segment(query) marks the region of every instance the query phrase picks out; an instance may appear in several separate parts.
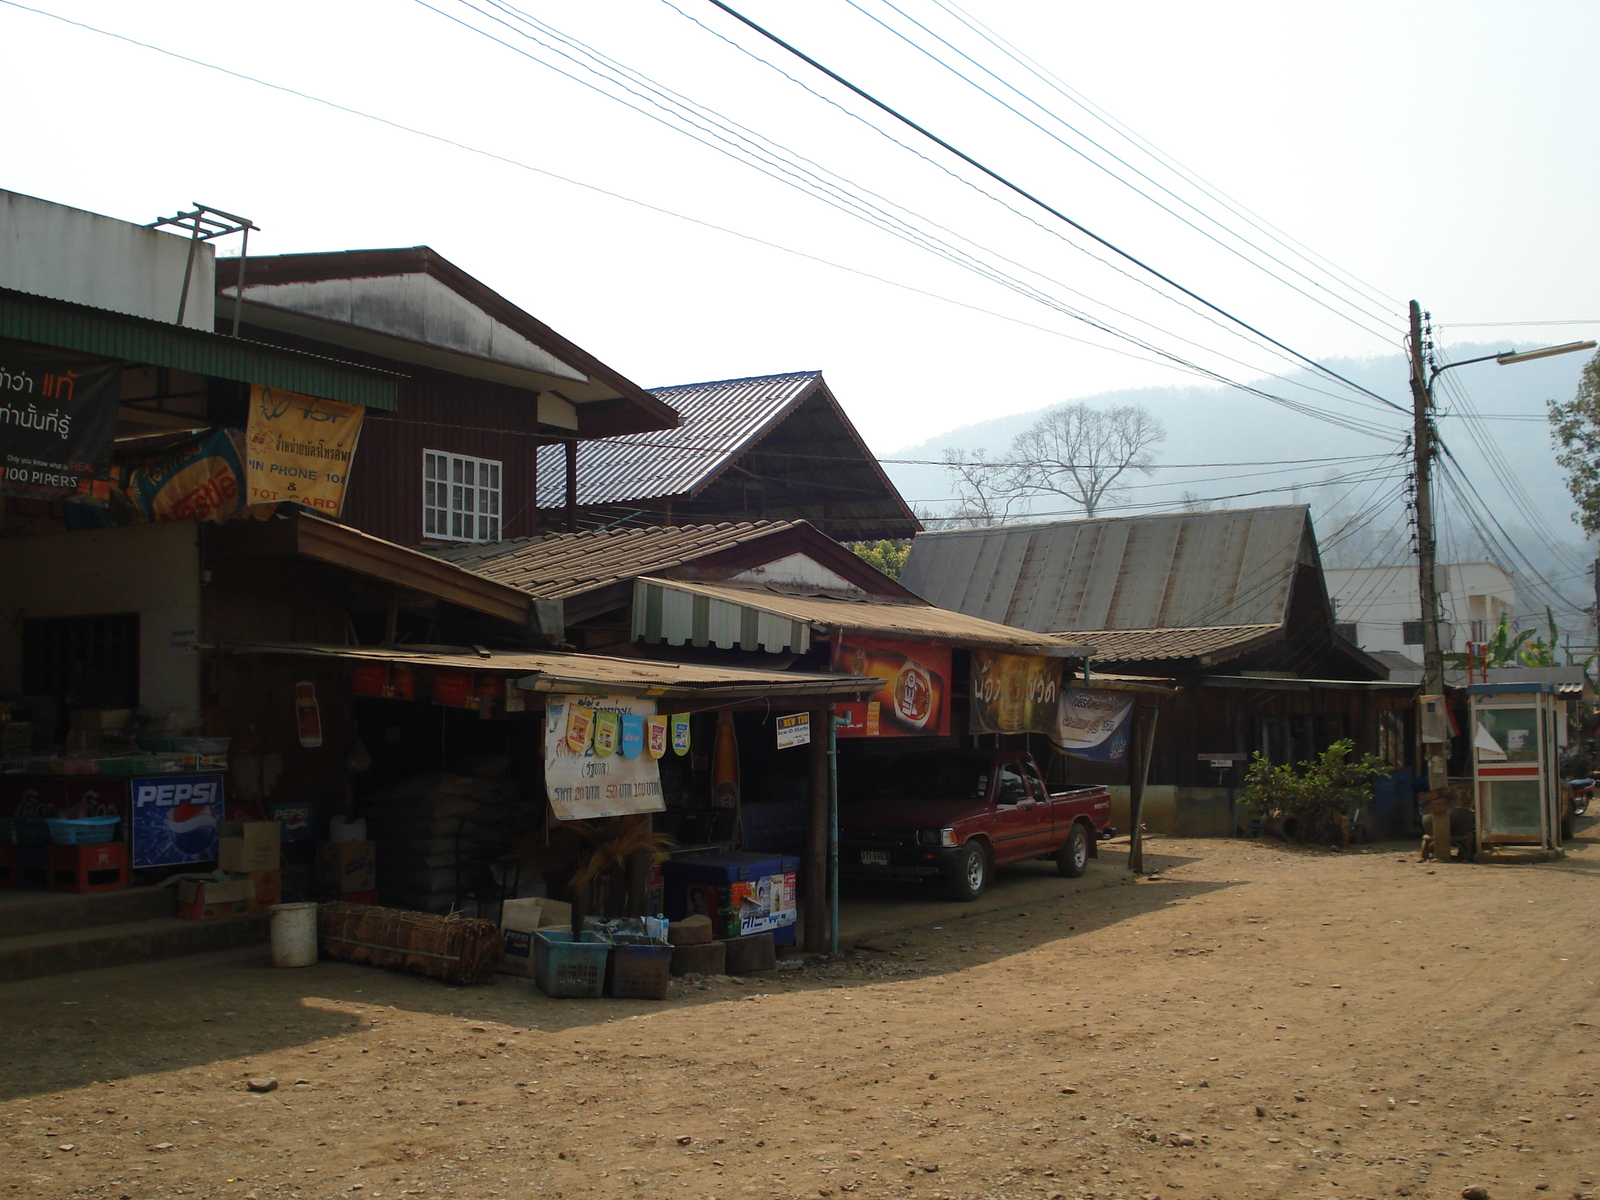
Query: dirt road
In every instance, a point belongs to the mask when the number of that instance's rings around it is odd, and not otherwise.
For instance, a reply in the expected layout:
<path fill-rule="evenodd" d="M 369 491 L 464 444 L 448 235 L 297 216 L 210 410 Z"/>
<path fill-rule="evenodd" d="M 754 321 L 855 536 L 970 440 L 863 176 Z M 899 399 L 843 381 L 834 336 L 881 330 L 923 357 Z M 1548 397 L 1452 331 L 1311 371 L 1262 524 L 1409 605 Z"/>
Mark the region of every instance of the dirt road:
<path fill-rule="evenodd" d="M 547 1001 L 518 981 L 460 990 L 339 964 L 281 972 L 254 962 L 37 981 L 0 990 L 0 1196 L 109 1198 L 682 1197 L 1060 1198 L 1453 1197 L 1480 1185 L 1494 1198 L 1587 1195 L 1600 1183 L 1600 954 L 1594 938 L 1600 843 L 1580 839 L 1567 862 L 1531 868 L 1417 864 L 1401 848 L 1339 854 L 1232 842 L 1155 841 L 1159 877 L 911 931 L 876 953 L 748 984 L 680 985 L 668 1003 Z M 249 1094 L 246 1079 L 271 1075 L 277 1091 Z"/>

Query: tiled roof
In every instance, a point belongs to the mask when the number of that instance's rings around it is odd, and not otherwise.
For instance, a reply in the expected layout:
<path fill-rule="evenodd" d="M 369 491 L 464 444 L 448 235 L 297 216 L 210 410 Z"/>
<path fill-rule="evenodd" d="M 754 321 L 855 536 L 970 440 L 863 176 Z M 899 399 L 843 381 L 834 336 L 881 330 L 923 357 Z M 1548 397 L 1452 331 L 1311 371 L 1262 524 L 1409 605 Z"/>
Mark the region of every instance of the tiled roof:
<path fill-rule="evenodd" d="M 822 377 L 818 370 L 655 388 L 651 395 L 679 413 L 678 428 L 580 443 L 577 449 L 578 501 L 579 505 L 609 504 L 691 493 L 718 473 L 734 457 L 798 403 Z M 565 458 L 556 447 L 539 454 L 538 506 L 553 509 L 565 503 Z"/>
<path fill-rule="evenodd" d="M 515 587 L 540 600 L 580 595 L 620 581 L 657 572 L 779 532 L 807 527 L 803 521 L 757 521 L 703 525 L 615 529 L 567 534 L 553 534 L 482 544 L 425 547 L 428 553 L 487 578 Z"/>
<path fill-rule="evenodd" d="M 1215 661 L 1231 658 L 1269 642 L 1281 635 L 1284 626 L 1275 623 L 1205 628 L 1169 628 L 1134 630 L 1075 630 L 1059 634 L 1063 639 L 1095 646 L 1094 661 L 1135 662 L 1205 658 Z"/>

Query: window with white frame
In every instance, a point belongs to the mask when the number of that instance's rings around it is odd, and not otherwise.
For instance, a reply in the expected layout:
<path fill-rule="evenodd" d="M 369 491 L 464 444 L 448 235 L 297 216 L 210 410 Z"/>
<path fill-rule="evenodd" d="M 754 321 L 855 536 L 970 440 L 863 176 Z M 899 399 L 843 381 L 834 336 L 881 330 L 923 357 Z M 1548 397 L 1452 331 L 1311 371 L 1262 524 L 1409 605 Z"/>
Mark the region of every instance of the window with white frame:
<path fill-rule="evenodd" d="M 498 541 L 501 537 L 501 462 L 468 457 L 430 450 L 424 450 L 424 537 L 474 542 Z"/>

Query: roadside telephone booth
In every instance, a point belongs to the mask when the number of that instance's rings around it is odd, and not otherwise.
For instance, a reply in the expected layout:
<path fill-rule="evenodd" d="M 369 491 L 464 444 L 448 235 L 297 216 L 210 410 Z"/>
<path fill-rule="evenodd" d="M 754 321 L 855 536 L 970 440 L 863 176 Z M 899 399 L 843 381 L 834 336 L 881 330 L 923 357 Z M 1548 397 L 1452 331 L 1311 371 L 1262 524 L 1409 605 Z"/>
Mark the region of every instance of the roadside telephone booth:
<path fill-rule="evenodd" d="M 1565 702 L 1557 697 L 1553 683 L 1515 683 L 1470 685 L 1470 727 L 1478 855 L 1492 857 L 1499 851 L 1535 852 L 1551 858 L 1561 856 L 1561 795 L 1558 772 L 1567 730 Z"/>

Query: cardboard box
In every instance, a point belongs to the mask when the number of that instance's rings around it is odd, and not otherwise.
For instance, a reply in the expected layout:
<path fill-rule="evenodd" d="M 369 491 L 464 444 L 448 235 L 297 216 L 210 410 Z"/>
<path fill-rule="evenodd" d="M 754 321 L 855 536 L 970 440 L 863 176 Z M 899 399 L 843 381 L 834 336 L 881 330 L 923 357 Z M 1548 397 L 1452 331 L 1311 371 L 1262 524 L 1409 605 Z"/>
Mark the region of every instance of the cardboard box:
<path fill-rule="evenodd" d="M 177 915 L 183 918 L 204 920 L 249 915 L 255 894 L 255 884 L 248 878 L 234 880 L 183 880 L 178 884 Z"/>
<path fill-rule="evenodd" d="M 321 843 L 317 851 L 317 872 L 319 888 L 328 893 L 343 893 L 369 891 L 376 888 L 375 853 L 374 843 L 370 841 L 339 843 Z"/>
<path fill-rule="evenodd" d="M 498 969 L 500 973 L 531 977 L 533 973 L 533 934 L 536 930 L 571 924 L 571 904 L 544 898 L 519 898 L 503 901 L 501 927 L 504 938 L 504 956 Z"/>
<path fill-rule="evenodd" d="M 131 709 L 102 710 L 90 709 L 71 709 L 70 714 L 70 728 L 76 730 L 92 730 L 96 732 L 118 731 L 124 729 L 129 723 L 133 714 Z"/>
<path fill-rule="evenodd" d="M 275 870 L 246 873 L 246 877 L 253 886 L 254 893 L 250 905 L 250 912 L 262 912 L 277 904 L 282 903 L 282 870 Z"/>
<path fill-rule="evenodd" d="M 219 824 L 219 843 L 218 866 L 223 871 L 242 874 L 275 870 L 280 866 L 281 842 L 280 822 L 274 821 L 246 821 L 230 820 Z"/>

